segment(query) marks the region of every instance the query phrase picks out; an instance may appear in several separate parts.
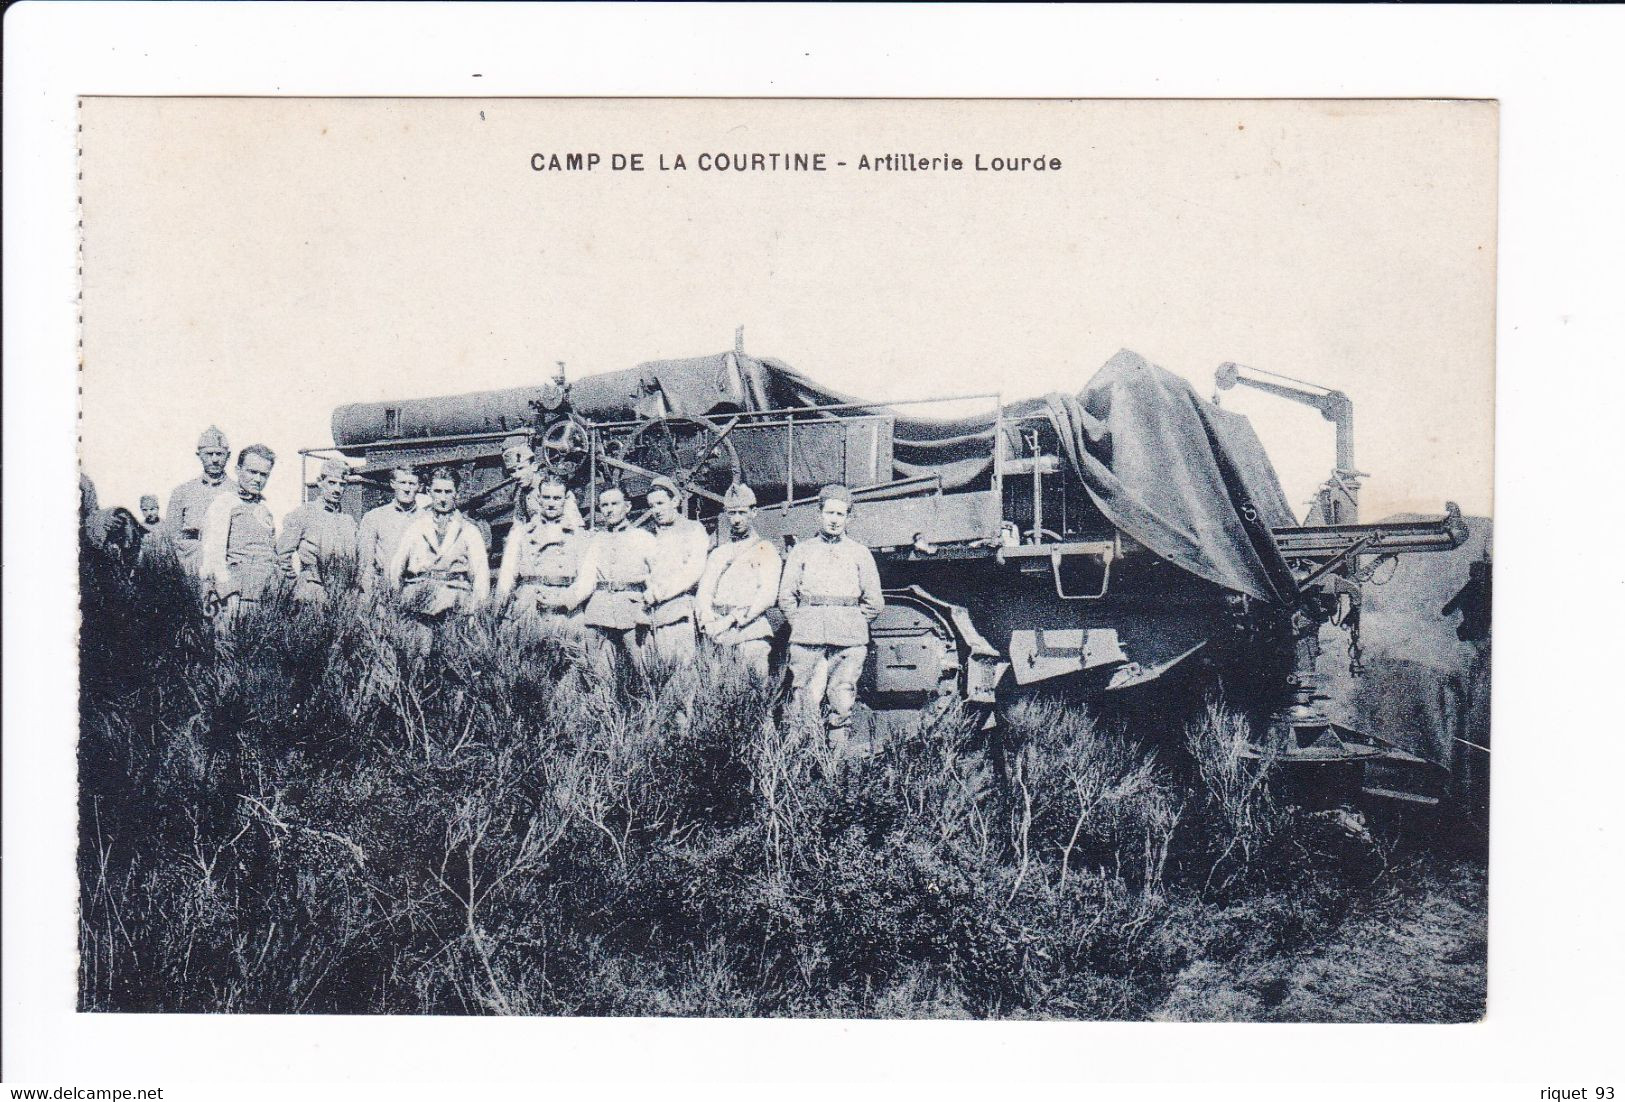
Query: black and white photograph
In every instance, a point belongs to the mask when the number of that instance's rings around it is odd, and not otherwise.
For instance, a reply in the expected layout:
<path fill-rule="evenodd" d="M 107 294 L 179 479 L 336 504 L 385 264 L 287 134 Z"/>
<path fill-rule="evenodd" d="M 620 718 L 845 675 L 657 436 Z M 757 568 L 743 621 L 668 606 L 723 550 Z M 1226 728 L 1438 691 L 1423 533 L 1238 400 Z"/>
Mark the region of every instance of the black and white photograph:
<path fill-rule="evenodd" d="M 1622 10 L 1608 6 L 92 3 L 27 0 L 4 11 L 3 552 L 0 556 L 0 1094 L 81 1102 L 566 1096 L 749 1099 L 1070 1097 L 1348 1101 L 1610 1102 L 1620 1088 L 1621 745 L 1612 694 L 1623 617 L 1616 468 L 1625 151 L 1615 139 Z"/>
<path fill-rule="evenodd" d="M 77 1010 L 85 1013 L 1411 1023 L 1476 1023 L 1487 1009 L 1498 105 L 1488 100 L 810 100 L 84 97 L 77 103 L 81 286 Z"/>

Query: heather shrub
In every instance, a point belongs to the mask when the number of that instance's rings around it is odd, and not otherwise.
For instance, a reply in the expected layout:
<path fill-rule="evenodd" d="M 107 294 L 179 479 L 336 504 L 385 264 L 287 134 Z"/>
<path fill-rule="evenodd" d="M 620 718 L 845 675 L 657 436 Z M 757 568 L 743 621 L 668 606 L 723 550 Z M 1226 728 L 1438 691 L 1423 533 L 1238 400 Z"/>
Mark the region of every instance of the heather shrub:
<path fill-rule="evenodd" d="M 80 1006 L 87 1010 L 404 1013 L 1146 1017 L 1204 962 L 1249 960 L 1261 943 L 1288 951 L 1326 937 L 1352 908 L 1358 888 L 1338 824 L 1275 805 L 1261 777 L 1234 754 L 1246 727 L 1217 704 L 1185 733 L 1188 751 L 1059 702 L 1028 701 L 1009 710 L 992 754 L 981 718 L 952 705 L 835 750 L 784 707 L 780 684 L 758 685 L 728 655 L 704 650 L 695 662 L 624 662 L 564 628 L 523 634 L 487 613 L 443 626 L 424 644 L 415 625 L 350 595 L 318 608 L 271 598 L 218 639 L 191 584 L 172 561 L 154 557 L 114 571 L 89 558 L 83 577 L 80 768 Z M 1170 756 L 1189 752 L 1195 767 L 1171 769 Z"/>

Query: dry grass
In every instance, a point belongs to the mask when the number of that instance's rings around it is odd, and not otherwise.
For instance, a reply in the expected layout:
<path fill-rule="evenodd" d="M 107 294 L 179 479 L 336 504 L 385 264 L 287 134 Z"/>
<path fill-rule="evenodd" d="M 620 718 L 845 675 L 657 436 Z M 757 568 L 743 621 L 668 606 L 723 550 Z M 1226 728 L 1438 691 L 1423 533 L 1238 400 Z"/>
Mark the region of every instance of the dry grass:
<path fill-rule="evenodd" d="M 82 690 L 80 1007 L 87 1010 L 428 1013 L 1144 1018 L 1150 1016 L 1328 1016 L 1313 1000 L 1370 916 L 1406 906 L 1394 847 L 1351 836 L 1335 822 L 1276 806 L 1232 753 L 1240 722 L 1217 706 L 1188 732 L 1197 769 L 1170 766 L 1178 751 L 1102 729 L 1080 708 L 1034 702 L 1014 709 L 1004 734 L 1007 770 L 992 770 L 976 723 L 953 711 L 890 737 L 872 753 L 830 754 L 815 735 L 778 719 L 780 698 L 725 660 L 626 670 L 564 635 L 518 642 L 485 617 L 447 628 L 418 656 L 407 624 L 345 604 L 321 612 L 269 604 L 221 647 L 173 565 L 155 564 L 132 579 L 85 571 Z M 1339 1002 L 1410 1015 L 1446 986 L 1451 1014 L 1471 1014 L 1483 991 L 1467 945 L 1417 941 L 1374 979 L 1406 1002 Z M 1285 994 L 1271 1003 L 1244 978 L 1291 963 Z M 1482 923 L 1482 902 L 1463 894 L 1451 928 Z"/>

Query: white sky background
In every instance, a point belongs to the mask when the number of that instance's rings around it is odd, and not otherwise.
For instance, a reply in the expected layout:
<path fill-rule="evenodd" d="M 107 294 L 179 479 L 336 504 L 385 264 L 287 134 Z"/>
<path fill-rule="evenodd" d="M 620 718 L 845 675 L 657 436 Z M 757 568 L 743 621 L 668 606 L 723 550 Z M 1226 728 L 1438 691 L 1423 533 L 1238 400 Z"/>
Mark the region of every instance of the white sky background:
<path fill-rule="evenodd" d="M 290 461 L 298 448 L 330 445 L 330 413 L 338 404 L 540 383 L 561 359 L 574 376 L 727 349 L 742 323 L 748 352 L 782 359 L 834 389 L 881 400 L 997 390 L 1010 399 L 1079 388 L 1120 347 L 1132 348 L 1211 393 L 1213 368 L 1227 359 L 1345 389 L 1355 401 L 1357 463 L 1369 473 L 1364 515 L 1440 510 L 1448 497 L 1475 514 L 1491 509 L 1497 110 L 1475 102 L 1039 102 L 86 99 L 81 116 L 84 271 L 83 461 L 105 504 L 133 504 L 196 474 L 195 437 L 215 421 L 238 447 L 259 439 Z M 1224 401 L 1252 418 L 1295 505 L 1304 502 L 1332 465 L 1332 427 L 1311 409 L 1235 390 Z M 857 173 L 858 155 L 892 152 L 1059 156 L 1058 173 Z M 825 151 L 832 170 L 821 174 L 699 172 L 702 152 Z M 599 151 L 606 162 L 592 173 L 534 173 L 528 159 L 536 152 Z M 282 464 L 269 493 L 279 513 L 298 500 L 293 463 Z M 610 152 L 644 152 L 646 172 L 609 172 Z M 658 172 L 659 154 L 685 154 L 688 172 Z"/>

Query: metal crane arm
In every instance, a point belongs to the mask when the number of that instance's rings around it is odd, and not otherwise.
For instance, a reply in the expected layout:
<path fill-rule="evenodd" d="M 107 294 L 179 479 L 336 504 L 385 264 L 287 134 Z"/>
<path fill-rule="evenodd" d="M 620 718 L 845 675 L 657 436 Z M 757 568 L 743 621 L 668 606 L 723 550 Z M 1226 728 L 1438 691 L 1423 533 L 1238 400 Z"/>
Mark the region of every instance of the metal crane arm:
<path fill-rule="evenodd" d="M 1336 425 L 1336 467 L 1339 473 L 1355 474 L 1353 450 L 1353 403 L 1345 393 L 1228 362 L 1221 365 L 1216 372 L 1215 385 L 1221 391 L 1240 385 L 1318 409 L 1324 418 Z M 1285 381 L 1276 382 L 1254 377 L 1260 374 L 1268 374 Z"/>

